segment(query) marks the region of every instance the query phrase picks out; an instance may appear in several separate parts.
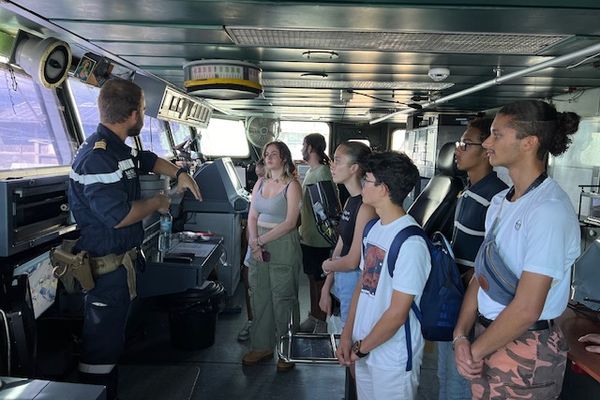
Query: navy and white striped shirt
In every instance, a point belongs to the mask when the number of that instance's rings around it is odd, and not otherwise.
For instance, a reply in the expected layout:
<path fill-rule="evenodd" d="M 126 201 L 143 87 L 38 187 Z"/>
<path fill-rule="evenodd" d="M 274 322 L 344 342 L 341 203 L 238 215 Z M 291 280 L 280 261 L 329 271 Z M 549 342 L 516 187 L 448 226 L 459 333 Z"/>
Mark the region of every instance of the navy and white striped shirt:
<path fill-rule="evenodd" d="M 75 157 L 70 174 L 69 191 L 69 200 L 70 206 L 81 233 L 81 237 L 76 246 L 76 251 L 85 250 L 92 256 L 103 256 L 107 254 L 120 254 L 134 247 L 141 245 L 144 235 L 142 221 L 119 229 L 114 228 L 130 211 L 132 202 L 140 199 L 140 186 L 138 174 L 152 171 L 157 158 L 154 153 L 147 151 L 138 151 L 128 146 L 114 133 L 100 123 L 96 132 L 82 144 Z"/>
<path fill-rule="evenodd" d="M 456 208 L 452 243 L 456 262 L 462 274 L 469 268 L 474 268 L 474 261 L 485 235 L 485 219 L 488 207 L 493 196 L 508 187 L 502 180 L 498 178 L 496 172 L 492 172 L 473 185 L 467 187 L 459 196 Z"/>

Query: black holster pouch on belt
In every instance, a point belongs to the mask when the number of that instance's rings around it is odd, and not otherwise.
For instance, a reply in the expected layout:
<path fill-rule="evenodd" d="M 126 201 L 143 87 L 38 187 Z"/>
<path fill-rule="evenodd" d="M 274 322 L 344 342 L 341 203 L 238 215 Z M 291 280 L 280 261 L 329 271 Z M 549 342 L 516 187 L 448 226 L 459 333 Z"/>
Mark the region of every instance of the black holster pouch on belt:
<path fill-rule="evenodd" d="M 60 279 L 68 293 L 74 293 L 78 291 L 75 281 L 77 281 L 83 290 L 87 291 L 92 290 L 95 286 L 88 254 L 84 250 L 74 255 L 72 252 L 77 240 L 64 240 L 62 244 L 50 250 L 50 256 L 51 262 L 54 268 L 53 272 L 56 277 Z"/>

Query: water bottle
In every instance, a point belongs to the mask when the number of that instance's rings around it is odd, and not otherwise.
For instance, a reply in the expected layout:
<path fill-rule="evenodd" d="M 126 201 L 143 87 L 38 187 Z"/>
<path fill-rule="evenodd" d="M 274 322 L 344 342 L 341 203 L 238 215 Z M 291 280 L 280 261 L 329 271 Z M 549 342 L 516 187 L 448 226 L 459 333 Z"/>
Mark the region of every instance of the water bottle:
<path fill-rule="evenodd" d="M 169 250 L 171 246 L 171 242 L 172 222 L 173 218 L 169 212 L 165 212 L 167 213 L 162 214 L 160 218 L 160 232 L 158 242 L 158 248 L 161 253 L 165 253 Z"/>

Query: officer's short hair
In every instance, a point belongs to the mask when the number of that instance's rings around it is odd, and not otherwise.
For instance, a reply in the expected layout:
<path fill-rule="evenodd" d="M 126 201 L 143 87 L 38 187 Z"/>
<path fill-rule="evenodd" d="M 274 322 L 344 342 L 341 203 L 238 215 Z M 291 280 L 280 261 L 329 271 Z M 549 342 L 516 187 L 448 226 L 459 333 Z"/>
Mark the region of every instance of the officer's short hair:
<path fill-rule="evenodd" d="M 142 89 L 134 83 L 123 79 L 112 79 L 105 82 L 100 91 L 98 99 L 98 105 L 100 116 L 100 122 L 105 123 L 114 124 L 124 122 L 130 116 L 132 112 L 140 110 L 140 104 L 142 97 Z"/>

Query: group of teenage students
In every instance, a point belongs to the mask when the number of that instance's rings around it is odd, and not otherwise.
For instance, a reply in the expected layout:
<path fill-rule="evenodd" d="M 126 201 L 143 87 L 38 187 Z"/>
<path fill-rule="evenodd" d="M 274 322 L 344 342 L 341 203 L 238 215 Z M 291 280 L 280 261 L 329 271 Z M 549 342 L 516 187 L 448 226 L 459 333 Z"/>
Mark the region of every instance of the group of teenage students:
<path fill-rule="evenodd" d="M 331 313 L 331 292 L 339 299 L 343 326 L 337 353 L 339 362 L 352 370 L 359 399 L 412 399 L 416 397 L 424 345 L 419 323 L 411 308 L 413 301 L 418 304 L 432 266 L 427 243 L 417 235 L 404 240 L 395 262 L 394 275 L 388 273 L 388 255 L 392 241 L 403 228 L 418 224 L 403 208 L 404 201 L 419 179 L 418 169 L 406 154 L 395 152 L 372 153 L 365 144 L 347 141 L 337 146 L 331 166 L 326 154 L 324 137 L 315 133 L 304 138 L 303 157 L 310 167 L 301 186 L 288 147 L 280 141 L 267 144 L 263 152 L 267 174 L 255 184 L 248 220 L 249 255 L 247 259 L 252 322 L 249 331 L 251 351 L 242 357 L 244 366 L 272 358 L 277 338 L 286 332 L 291 314 L 296 328 L 322 332 L 325 316 Z M 560 394 L 566 363 L 567 344 L 554 320 L 565 310 L 568 300 L 572 264 L 580 252 L 579 225 L 568 196 L 546 172 L 548 156 L 564 154 L 579 123 L 579 116 L 571 112 L 561 113 L 543 101 L 523 101 L 504 106 L 493 119 L 473 119 L 455 147 L 457 167 L 468 175 L 468 185 L 458 198 L 452 244 L 467 289 L 452 342 L 438 342 L 439 399 L 555 399 Z M 349 195 L 340 218 L 338 241 L 334 248 L 317 233 L 305 186 L 323 180 L 345 185 Z M 309 275 L 311 304 L 310 317 L 299 325 L 298 284 L 301 269 Z M 498 166 L 506 167 L 513 184 L 510 190 L 491 169 Z M 285 372 L 295 365 L 279 359 L 277 369 Z M 377 221 L 363 238 L 365 224 L 376 217 Z M 401 328 L 410 320 L 410 331 Z M 407 342 L 413 353 L 407 352 Z"/>

